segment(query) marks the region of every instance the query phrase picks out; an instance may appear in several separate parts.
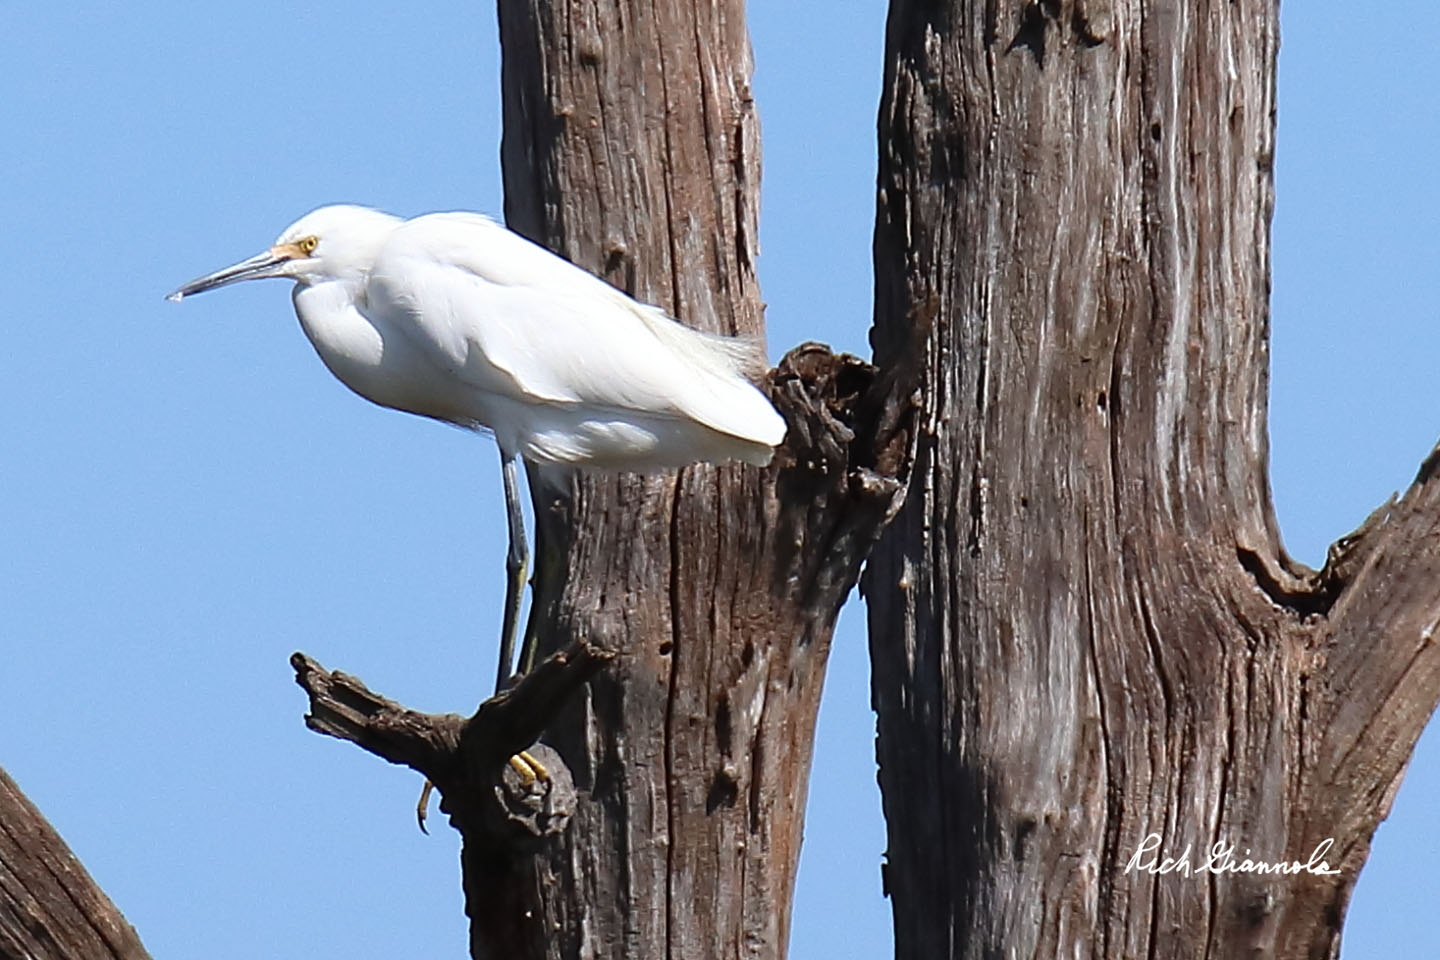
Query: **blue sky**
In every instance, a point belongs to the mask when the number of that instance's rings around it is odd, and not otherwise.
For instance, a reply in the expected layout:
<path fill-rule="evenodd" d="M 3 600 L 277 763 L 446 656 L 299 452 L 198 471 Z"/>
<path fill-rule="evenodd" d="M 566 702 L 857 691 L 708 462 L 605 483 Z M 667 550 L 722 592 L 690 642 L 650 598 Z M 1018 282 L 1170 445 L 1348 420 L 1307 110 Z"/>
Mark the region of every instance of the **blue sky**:
<path fill-rule="evenodd" d="M 251 3 L 7 4 L 0 8 L 0 211 L 0 295 L 8 306 L 0 365 L 0 761 L 50 818 L 160 956 L 463 956 L 464 936 L 454 835 L 419 836 L 410 819 L 418 778 L 304 729 L 286 658 L 300 648 L 417 708 L 465 711 L 492 675 L 504 538 L 496 458 L 490 442 L 360 403 L 327 375 L 297 329 L 283 283 L 245 285 L 177 307 L 160 299 L 179 282 L 257 251 L 289 222 L 320 203 L 355 200 L 406 214 L 453 207 L 499 212 L 497 59 L 493 10 L 485 4 Z M 1292 553 L 1311 563 L 1412 474 L 1440 433 L 1436 383 L 1440 192 L 1435 175 L 1438 10 L 1419 1 L 1393 4 L 1378 31 L 1348 4 L 1320 0 L 1285 6 L 1274 262 L 1272 457 L 1281 524 Z M 870 242 L 883 3 L 757 3 L 751 15 L 766 154 L 760 273 L 769 307 L 771 357 L 809 337 L 864 354 L 870 310 Z M 862 612 L 853 600 L 841 619 L 822 711 L 791 947 L 794 958 L 889 956 L 889 909 L 878 893 L 883 834 L 875 783 Z M 1354 899 L 1344 957 L 1440 956 L 1437 890 L 1440 736 L 1423 743 Z"/>

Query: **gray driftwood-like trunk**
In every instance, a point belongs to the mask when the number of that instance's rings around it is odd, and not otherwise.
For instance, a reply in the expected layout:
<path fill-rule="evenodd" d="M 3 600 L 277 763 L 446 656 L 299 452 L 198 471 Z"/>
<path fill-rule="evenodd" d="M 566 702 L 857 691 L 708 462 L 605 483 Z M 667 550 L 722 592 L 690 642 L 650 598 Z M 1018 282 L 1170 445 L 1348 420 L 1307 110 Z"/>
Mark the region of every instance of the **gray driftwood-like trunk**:
<path fill-rule="evenodd" d="M 882 370 L 923 334 L 926 364 L 915 463 L 905 506 L 872 555 L 865 575 L 898 957 L 1334 957 L 1350 892 L 1440 688 L 1440 491 L 1431 457 L 1408 492 L 1335 546 L 1320 573 L 1289 561 L 1277 533 L 1267 477 L 1268 284 L 1278 7 L 1274 0 L 1067 0 L 923 3 L 894 0 L 890 12 L 880 133 L 875 360 Z M 1328 840 L 1329 875 L 1200 872 L 1215 844 L 1235 844 L 1235 860 L 1306 861 Z M 1148 872 L 1188 849 L 1194 871 Z M 1161 848 L 1126 869 L 1151 833 Z"/>

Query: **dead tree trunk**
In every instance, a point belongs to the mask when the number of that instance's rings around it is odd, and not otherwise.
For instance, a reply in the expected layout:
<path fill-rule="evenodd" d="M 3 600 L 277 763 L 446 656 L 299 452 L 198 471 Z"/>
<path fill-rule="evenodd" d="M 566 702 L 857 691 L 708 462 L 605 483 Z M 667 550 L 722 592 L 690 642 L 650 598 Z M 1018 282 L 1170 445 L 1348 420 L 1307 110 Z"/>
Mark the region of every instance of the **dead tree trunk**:
<path fill-rule="evenodd" d="M 619 655 L 594 681 L 549 733 L 587 798 L 565 838 L 524 866 L 525 908 L 534 918 L 518 957 L 778 957 L 784 955 L 817 706 L 834 619 L 899 488 L 895 436 L 856 423 L 875 423 L 886 398 L 870 402 L 871 370 L 813 344 L 793 351 L 771 379 L 771 392 L 791 426 L 790 437 L 771 469 L 697 466 L 663 477 L 580 478 L 565 495 L 537 495 L 541 561 L 531 625 L 546 652 L 584 636 Z M 501 0 L 505 132 L 502 151 L 509 225 L 697 328 L 763 337 L 763 310 L 755 278 L 760 133 L 749 85 L 751 59 L 742 0 L 616 0 L 598 3 Z M 511 945 L 510 935 L 476 923 L 477 947 Z M 468 883 L 472 918 L 483 907 Z"/>
<path fill-rule="evenodd" d="M 0 769 L 0 960 L 150 960 L 135 932 L 77 860 L 62 839 L 4 771 Z"/>
<path fill-rule="evenodd" d="M 882 370 L 923 334 L 926 361 L 915 470 L 904 507 L 865 572 L 898 957 L 1335 957 L 1348 897 L 1420 731 L 1440 696 L 1440 489 L 1431 455 L 1410 490 L 1337 544 L 1318 574 L 1288 560 L 1277 532 L 1267 478 L 1268 283 L 1278 6 L 1273 0 L 1066 0 L 926 3 L 892 2 L 880 131 L 875 350 Z M 1234 860 L 1305 861 L 1332 837 L 1324 858 L 1335 873 L 1202 873 L 1215 843 L 1235 844 Z M 1155 871 L 1188 850 L 1191 870 Z M 1131 863 L 1152 833 L 1160 850 Z"/>

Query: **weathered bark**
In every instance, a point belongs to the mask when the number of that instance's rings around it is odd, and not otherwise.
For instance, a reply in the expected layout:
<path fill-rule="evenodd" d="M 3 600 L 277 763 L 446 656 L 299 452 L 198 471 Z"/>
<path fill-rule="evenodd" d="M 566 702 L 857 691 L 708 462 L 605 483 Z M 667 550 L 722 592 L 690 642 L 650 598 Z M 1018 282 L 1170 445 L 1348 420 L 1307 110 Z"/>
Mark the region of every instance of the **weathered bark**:
<path fill-rule="evenodd" d="M 136 933 L 76 859 L 62 839 L 6 773 L 0 769 L 0 960 L 150 960 Z"/>
<path fill-rule="evenodd" d="M 1440 489 L 1430 460 L 1408 493 L 1338 545 L 1319 574 L 1289 561 L 1279 540 L 1267 479 L 1268 276 L 1278 8 L 1274 0 L 1067 0 L 925 3 L 893 0 L 888 27 L 876 237 L 876 361 L 882 369 L 905 354 L 917 329 L 928 331 L 915 473 L 903 511 L 884 535 L 865 572 L 898 957 L 1334 957 L 1348 897 L 1419 733 L 1440 696 Z M 1153 874 L 1126 866 L 1148 834 L 1199 868 L 1219 841 L 1262 861 L 1305 860 L 1327 838 L 1333 875 Z"/>

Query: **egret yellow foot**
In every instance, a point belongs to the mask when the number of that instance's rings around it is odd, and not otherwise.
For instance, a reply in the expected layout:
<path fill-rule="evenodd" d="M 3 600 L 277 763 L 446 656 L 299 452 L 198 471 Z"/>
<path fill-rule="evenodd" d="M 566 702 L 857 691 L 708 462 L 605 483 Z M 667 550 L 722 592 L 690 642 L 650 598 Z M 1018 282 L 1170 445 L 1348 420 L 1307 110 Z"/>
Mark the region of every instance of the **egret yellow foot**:
<path fill-rule="evenodd" d="M 537 781 L 546 782 L 551 778 L 545 766 L 527 751 L 523 751 L 509 758 L 509 764 L 522 779 L 523 784 L 527 787 Z"/>
<path fill-rule="evenodd" d="M 548 782 L 550 778 L 547 768 L 537 759 L 526 750 L 509 757 L 508 763 L 522 779 L 522 783 L 527 788 L 535 782 Z M 428 829 L 426 825 L 428 814 L 428 803 L 434 788 L 434 783 L 427 778 L 416 806 L 417 825 L 422 832 L 428 834 Z"/>

